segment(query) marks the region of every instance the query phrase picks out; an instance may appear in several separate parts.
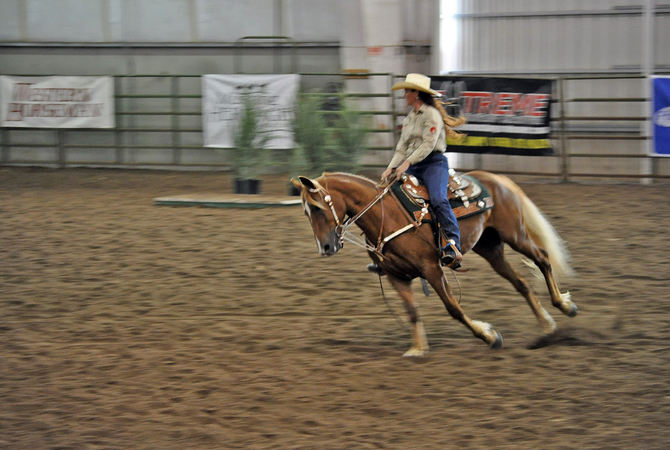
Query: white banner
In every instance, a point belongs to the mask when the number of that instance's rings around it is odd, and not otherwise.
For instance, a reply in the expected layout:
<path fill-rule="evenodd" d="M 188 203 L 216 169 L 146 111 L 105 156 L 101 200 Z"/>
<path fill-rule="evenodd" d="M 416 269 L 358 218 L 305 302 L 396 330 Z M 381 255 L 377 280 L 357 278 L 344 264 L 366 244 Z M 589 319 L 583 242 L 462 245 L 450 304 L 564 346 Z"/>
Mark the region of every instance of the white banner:
<path fill-rule="evenodd" d="M 115 127 L 114 114 L 113 77 L 66 76 L 26 77 L 0 76 L 0 126 L 5 127 L 73 128 L 111 128 Z"/>
<path fill-rule="evenodd" d="M 293 134 L 292 129 L 293 109 L 299 84 L 299 75 L 295 74 L 285 75 L 202 75 L 202 95 L 204 146 L 209 147 L 234 148 L 234 133 L 241 117 L 242 105 L 242 94 L 250 94 L 261 117 L 260 130 L 268 133 L 269 139 L 266 148 L 280 149 L 293 147 Z"/>

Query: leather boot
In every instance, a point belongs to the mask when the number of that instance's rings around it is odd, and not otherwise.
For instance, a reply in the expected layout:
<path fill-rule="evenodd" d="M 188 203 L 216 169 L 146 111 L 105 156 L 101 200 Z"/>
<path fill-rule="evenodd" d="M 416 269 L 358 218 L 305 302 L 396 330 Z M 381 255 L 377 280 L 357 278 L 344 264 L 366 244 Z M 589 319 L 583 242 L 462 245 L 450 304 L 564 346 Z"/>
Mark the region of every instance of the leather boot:
<path fill-rule="evenodd" d="M 458 269 L 461 265 L 462 258 L 462 254 L 456 246 L 454 240 L 449 240 L 446 247 L 442 251 L 441 263 L 446 266 L 452 269 Z"/>

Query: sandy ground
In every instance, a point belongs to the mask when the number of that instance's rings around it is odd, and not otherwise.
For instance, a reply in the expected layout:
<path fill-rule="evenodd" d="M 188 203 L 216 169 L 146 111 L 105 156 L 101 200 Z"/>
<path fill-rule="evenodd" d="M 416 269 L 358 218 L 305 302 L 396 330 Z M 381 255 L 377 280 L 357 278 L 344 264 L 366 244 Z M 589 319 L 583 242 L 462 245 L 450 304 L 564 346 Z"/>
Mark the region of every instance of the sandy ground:
<path fill-rule="evenodd" d="M 425 298 L 415 282 L 432 352 L 424 359 L 407 359 L 400 356 L 410 345 L 409 329 L 388 311 L 380 294 L 378 278 L 363 269 L 369 260 L 363 250 L 348 245 L 332 258 L 319 258 L 308 223 L 299 206 L 253 210 L 153 206 L 154 197 L 201 192 L 230 192 L 230 179 L 223 174 L 101 170 L 0 169 L 0 448 L 544 448 L 667 448 L 670 441 L 669 259 L 670 186 L 521 184 L 568 242 L 578 276 L 562 283 L 581 310 L 577 318 L 567 318 L 550 305 L 545 287 L 538 282 L 535 289 L 560 326 L 556 335 L 544 340 L 528 306 L 507 282 L 495 275 L 477 254 L 465 255 L 468 273 L 458 275 L 464 308 L 474 318 L 492 323 L 504 336 L 505 348 L 493 351 L 448 316 L 436 295 Z M 286 193 L 285 176 L 265 179 L 264 193 Z M 405 321 L 400 299 L 384 284 L 393 312 Z"/>

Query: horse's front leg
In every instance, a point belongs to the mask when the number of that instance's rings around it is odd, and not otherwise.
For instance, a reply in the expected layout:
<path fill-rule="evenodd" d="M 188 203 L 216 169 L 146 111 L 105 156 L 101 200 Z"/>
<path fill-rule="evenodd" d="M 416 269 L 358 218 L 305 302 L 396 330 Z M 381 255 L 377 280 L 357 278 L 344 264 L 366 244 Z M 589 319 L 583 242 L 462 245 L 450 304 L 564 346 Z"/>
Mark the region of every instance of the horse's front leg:
<path fill-rule="evenodd" d="M 418 357 L 423 356 L 429 351 L 429 347 L 426 336 L 423 324 L 419 317 L 418 310 L 418 306 L 411 290 L 411 281 L 402 280 L 389 275 L 388 278 L 395 289 L 402 298 L 412 326 L 412 345 L 410 349 L 404 353 L 404 357 Z"/>
<path fill-rule="evenodd" d="M 464 311 L 452 293 L 449 287 L 443 272 L 439 265 L 436 263 L 434 268 L 429 269 L 425 274 L 425 278 L 433 287 L 436 292 L 440 297 L 450 315 L 470 329 L 475 336 L 483 340 L 492 348 L 496 349 L 502 347 L 503 341 L 502 336 L 489 323 L 471 319 Z"/>

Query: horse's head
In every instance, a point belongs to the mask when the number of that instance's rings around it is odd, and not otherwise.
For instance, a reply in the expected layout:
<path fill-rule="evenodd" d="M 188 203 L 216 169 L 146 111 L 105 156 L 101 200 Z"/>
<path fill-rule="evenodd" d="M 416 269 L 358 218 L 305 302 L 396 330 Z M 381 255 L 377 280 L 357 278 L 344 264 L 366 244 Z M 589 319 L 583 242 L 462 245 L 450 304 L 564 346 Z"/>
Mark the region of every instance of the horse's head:
<path fill-rule="evenodd" d="M 331 256 L 341 249 L 343 245 L 342 230 L 342 221 L 345 215 L 345 206 L 343 201 L 337 193 L 333 195 L 317 181 L 301 176 L 291 180 L 294 186 L 301 189 L 301 198 L 305 214 L 308 218 L 314 234 L 320 256 Z"/>

